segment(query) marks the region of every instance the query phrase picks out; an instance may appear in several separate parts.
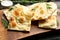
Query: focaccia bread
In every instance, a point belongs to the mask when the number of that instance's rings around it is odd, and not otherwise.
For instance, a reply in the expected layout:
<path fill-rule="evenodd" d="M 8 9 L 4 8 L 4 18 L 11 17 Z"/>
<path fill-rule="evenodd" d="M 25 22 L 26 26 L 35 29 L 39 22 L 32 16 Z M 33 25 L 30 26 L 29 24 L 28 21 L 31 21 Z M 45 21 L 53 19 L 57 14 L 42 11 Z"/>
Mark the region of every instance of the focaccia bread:
<path fill-rule="evenodd" d="M 50 16 L 49 18 L 45 20 L 41 20 L 38 22 L 39 24 L 38 23 L 39 27 L 46 28 L 57 28 L 57 21 L 56 16 Z"/>
<path fill-rule="evenodd" d="M 40 3 L 36 3 L 32 5 L 28 6 L 28 7 L 33 13 L 33 17 L 30 19 L 34 20 L 38 20 L 45 19 L 52 15 L 53 14 L 57 14 L 57 5 L 53 2 L 42 2 Z"/>
<path fill-rule="evenodd" d="M 36 3 L 29 6 L 25 6 L 20 4 L 17 4 L 8 9 L 4 11 L 4 13 L 6 17 L 9 22 L 8 29 L 22 31 L 30 31 L 31 23 L 32 19 L 34 21 L 35 20 L 39 20 L 38 24 L 39 22 L 38 26 L 39 24 L 39 27 L 46 28 L 56 28 L 57 26 L 57 20 L 56 22 L 57 18 L 56 20 L 57 12 L 57 5 L 53 2 L 42 2 L 40 3 Z"/>
<path fill-rule="evenodd" d="M 30 21 L 31 17 L 32 16 L 27 15 L 30 13 L 27 12 L 28 8 L 22 5 L 18 4 L 14 5 L 16 6 L 12 6 L 14 7 L 4 11 L 4 13 L 7 18 L 9 22 L 8 29 L 21 31 L 30 31 L 31 23 L 31 19 Z"/>

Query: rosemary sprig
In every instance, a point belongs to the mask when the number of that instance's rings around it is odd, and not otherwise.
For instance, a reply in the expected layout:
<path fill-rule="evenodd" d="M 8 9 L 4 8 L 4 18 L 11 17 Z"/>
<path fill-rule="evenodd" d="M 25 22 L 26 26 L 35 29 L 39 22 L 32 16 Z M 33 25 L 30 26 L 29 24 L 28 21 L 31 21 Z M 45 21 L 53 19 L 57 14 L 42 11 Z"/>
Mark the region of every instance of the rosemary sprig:
<path fill-rule="evenodd" d="M 2 19 L 2 22 L 5 28 L 8 28 L 9 23 L 8 22 L 6 19 Z"/>
<path fill-rule="evenodd" d="M 47 9 L 52 9 L 50 4 L 46 4 Z"/>
<path fill-rule="evenodd" d="M 14 8 L 9 8 L 9 12 L 10 11 Z"/>

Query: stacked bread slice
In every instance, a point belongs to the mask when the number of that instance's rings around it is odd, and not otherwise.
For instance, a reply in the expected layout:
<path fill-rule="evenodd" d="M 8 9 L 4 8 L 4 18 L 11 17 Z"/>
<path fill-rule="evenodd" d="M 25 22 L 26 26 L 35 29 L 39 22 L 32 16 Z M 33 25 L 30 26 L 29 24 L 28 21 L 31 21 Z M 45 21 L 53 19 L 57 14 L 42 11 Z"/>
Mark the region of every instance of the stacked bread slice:
<path fill-rule="evenodd" d="M 42 20 L 38 22 L 39 24 L 38 23 L 39 27 L 46 28 L 57 28 L 57 23 L 56 16 L 50 16 L 48 19 Z"/>
<path fill-rule="evenodd" d="M 55 3 L 49 2 L 51 3 L 47 3 L 48 6 L 49 4 L 51 8 L 49 10 L 47 7 L 47 14 L 52 14 L 50 15 L 45 19 L 43 20 L 39 20 L 38 25 L 39 27 L 46 28 L 50 28 L 54 29 L 57 28 L 57 17 L 56 19 L 57 13 L 57 7 Z M 45 16 L 47 16 L 46 14 Z"/>
<path fill-rule="evenodd" d="M 32 10 L 34 14 L 32 18 L 30 19 L 33 20 L 39 20 L 38 25 L 39 27 L 46 28 L 56 28 L 57 26 L 57 18 L 56 20 L 57 13 L 57 5 L 55 3 L 51 2 L 46 2 L 42 3 L 37 3 L 27 7 L 31 8 L 29 9 Z"/>
<path fill-rule="evenodd" d="M 32 21 L 36 20 L 40 20 L 39 21 L 38 23 L 39 27 L 46 28 L 56 28 L 57 26 L 57 18 L 56 20 L 57 12 L 57 5 L 53 2 L 42 2 L 40 3 L 36 3 L 29 6 L 24 6 L 20 4 L 17 4 L 11 8 L 5 11 L 4 12 L 4 13 L 7 18 L 9 22 L 8 29 L 14 30 L 25 31 L 30 31 L 31 25 L 31 21 L 34 20 Z M 12 10 L 11 11 L 11 9 L 12 9 Z"/>

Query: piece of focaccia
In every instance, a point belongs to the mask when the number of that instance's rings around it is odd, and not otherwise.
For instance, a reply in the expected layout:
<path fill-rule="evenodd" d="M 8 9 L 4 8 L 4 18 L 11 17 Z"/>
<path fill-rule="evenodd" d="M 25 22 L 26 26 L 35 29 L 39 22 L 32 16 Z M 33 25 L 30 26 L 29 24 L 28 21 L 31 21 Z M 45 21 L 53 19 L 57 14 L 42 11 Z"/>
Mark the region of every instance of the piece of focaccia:
<path fill-rule="evenodd" d="M 30 13 L 27 13 L 28 8 L 19 4 L 16 5 L 12 7 L 14 8 L 9 9 L 5 11 L 4 12 L 4 13 L 7 18 L 9 22 L 8 29 L 12 30 L 25 31 L 30 31 L 31 23 L 31 19 L 30 21 L 31 17 L 32 16 L 27 15 Z"/>
<path fill-rule="evenodd" d="M 38 25 L 40 26 L 38 27 L 45 28 L 53 28 L 51 29 L 57 28 L 57 21 L 56 16 L 52 16 L 47 19 L 45 20 L 40 20 Z"/>
<path fill-rule="evenodd" d="M 28 7 L 33 13 L 34 14 L 32 18 L 30 19 L 34 20 L 38 20 L 45 19 L 52 15 L 53 13 L 57 13 L 56 9 L 57 11 L 57 5 L 53 2 L 43 2 L 41 3 L 36 3 L 32 5 L 28 6 Z"/>

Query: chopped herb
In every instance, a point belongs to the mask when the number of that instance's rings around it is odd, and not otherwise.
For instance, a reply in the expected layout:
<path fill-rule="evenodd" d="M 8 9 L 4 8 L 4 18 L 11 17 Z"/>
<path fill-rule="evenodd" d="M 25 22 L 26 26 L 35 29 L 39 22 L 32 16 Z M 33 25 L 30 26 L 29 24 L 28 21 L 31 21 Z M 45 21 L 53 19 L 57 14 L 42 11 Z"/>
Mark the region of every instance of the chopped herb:
<path fill-rule="evenodd" d="M 52 6 L 49 4 L 47 4 L 47 6 Z"/>
<path fill-rule="evenodd" d="M 15 6 L 13 6 L 9 8 L 9 11 L 13 10 L 13 9 L 18 7 Z"/>
<path fill-rule="evenodd" d="M 34 10 L 35 10 L 35 8 L 31 9 Z"/>
<path fill-rule="evenodd" d="M 51 7 L 47 7 L 47 9 L 51 9 Z"/>
<path fill-rule="evenodd" d="M 2 19 L 2 22 L 6 29 L 7 28 L 8 28 L 9 23 L 8 22 L 6 19 Z"/>
<path fill-rule="evenodd" d="M 46 4 L 47 9 L 52 9 L 50 4 Z"/>
<path fill-rule="evenodd" d="M 9 11 L 10 11 L 14 8 L 10 8 Z"/>
<path fill-rule="evenodd" d="M 17 23 L 20 21 L 16 18 L 15 18 Z"/>

